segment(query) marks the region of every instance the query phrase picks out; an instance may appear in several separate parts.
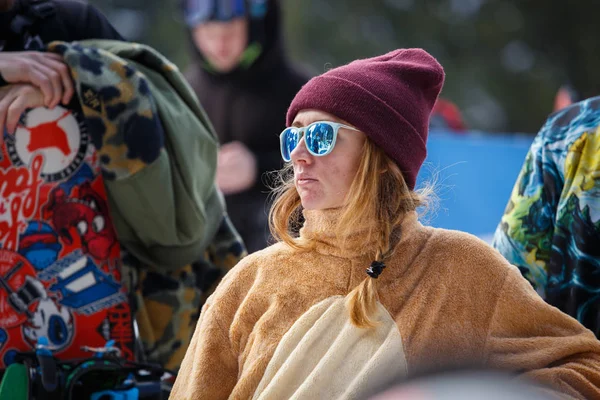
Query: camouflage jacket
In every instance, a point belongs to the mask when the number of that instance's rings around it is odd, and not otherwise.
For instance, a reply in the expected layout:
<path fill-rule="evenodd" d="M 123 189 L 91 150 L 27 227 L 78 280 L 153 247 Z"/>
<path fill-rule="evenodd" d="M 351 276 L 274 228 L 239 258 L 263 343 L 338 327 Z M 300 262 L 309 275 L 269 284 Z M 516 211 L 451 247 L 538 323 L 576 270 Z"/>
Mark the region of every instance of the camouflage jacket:
<path fill-rule="evenodd" d="M 211 126 L 195 96 L 176 67 L 153 49 L 142 45 L 106 40 L 89 40 L 70 44 L 57 42 L 49 44 L 49 50 L 63 55 L 74 79 L 83 114 L 100 160 L 112 218 L 123 253 L 122 277 L 129 291 L 141 342 L 140 356 L 174 370 L 178 368 L 189 342 L 203 301 L 223 275 L 246 254 L 243 243 L 225 213 L 222 198 L 214 183 L 217 142 Z"/>

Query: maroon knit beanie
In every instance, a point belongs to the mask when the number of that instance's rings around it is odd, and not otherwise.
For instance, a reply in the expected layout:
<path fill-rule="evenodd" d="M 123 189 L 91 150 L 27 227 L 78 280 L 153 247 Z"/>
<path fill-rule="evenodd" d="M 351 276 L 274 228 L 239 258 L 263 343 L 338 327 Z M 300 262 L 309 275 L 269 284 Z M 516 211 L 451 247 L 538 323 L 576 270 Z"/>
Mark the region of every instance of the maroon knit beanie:
<path fill-rule="evenodd" d="M 329 113 L 351 124 L 363 132 L 391 158 L 398 164 L 409 188 L 414 189 L 418 172 L 426 156 L 426 146 L 430 113 L 442 88 L 444 80 L 444 72 L 442 66 L 432 56 L 422 49 L 399 49 L 377 57 L 357 60 L 313 78 L 302 87 L 293 100 L 287 112 L 287 126 L 291 126 L 298 112 L 307 109 L 315 109 Z"/>

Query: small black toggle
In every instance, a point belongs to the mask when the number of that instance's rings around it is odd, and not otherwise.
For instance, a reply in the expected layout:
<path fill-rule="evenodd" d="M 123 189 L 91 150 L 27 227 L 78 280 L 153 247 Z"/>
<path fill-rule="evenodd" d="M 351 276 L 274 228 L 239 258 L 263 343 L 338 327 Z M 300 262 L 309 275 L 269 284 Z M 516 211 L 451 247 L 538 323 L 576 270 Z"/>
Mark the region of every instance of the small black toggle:
<path fill-rule="evenodd" d="M 366 270 L 367 274 L 371 277 L 375 279 L 380 275 L 385 267 L 386 267 L 384 263 L 380 261 L 373 261 L 370 266 Z"/>

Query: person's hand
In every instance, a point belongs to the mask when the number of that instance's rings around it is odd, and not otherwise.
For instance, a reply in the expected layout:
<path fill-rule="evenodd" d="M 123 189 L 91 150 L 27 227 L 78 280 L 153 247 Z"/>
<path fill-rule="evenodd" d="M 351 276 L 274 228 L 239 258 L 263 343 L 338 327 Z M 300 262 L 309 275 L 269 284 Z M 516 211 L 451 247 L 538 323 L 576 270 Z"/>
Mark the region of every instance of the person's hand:
<path fill-rule="evenodd" d="M 224 194 L 233 194 L 241 192 L 248 189 L 254 185 L 258 175 L 257 162 L 256 158 L 245 145 L 238 141 L 234 141 L 223 145 L 219 150 L 217 168 L 216 180 L 218 186 Z"/>
<path fill-rule="evenodd" d="M 11 84 L 0 88 L 0 128 L 5 128 L 9 134 L 13 134 L 19 122 L 20 117 L 24 111 L 30 108 L 35 108 L 44 106 L 44 96 L 40 89 L 30 84 Z M 0 146 L 2 143 L 2 135 L 0 135 Z"/>
<path fill-rule="evenodd" d="M 66 106 L 74 93 L 74 86 L 68 68 L 64 63 L 62 58 L 59 54 L 31 51 L 23 52 L 0 52 L 0 74 L 5 81 L 9 83 L 27 83 L 39 88 L 43 94 L 44 98 L 44 105 L 48 108 L 53 108 L 61 102 Z"/>

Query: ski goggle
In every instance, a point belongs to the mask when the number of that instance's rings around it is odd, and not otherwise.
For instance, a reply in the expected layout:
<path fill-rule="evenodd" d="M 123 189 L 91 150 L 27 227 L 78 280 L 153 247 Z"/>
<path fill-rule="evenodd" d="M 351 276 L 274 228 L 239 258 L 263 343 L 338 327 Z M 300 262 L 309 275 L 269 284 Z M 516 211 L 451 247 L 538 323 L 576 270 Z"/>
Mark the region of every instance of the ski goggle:
<path fill-rule="evenodd" d="M 246 7 L 245 0 L 184 0 L 184 13 L 186 22 L 190 27 L 208 21 L 229 21 L 235 18 L 246 16 Z"/>
<path fill-rule="evenodd" d="M 232 19 L 250 16 L 252 18 L 263 18 L 267 10 L 267 0 L 183 0 L 183 8 L 186 24 L 192 27 L 208 21 L 219 21 L 224 22 L 231 21 Z"/>
<path fill-rule="evenodd" d="M 350 126 L 339 123 L 327 121 L 318 121 L 312 123 L 305 127 L 290 127 L 285 129 L 280 135 L 280 146 L 282 157 L 285 162 L 291 161 L 291 153 L 298 145 L 303 136 L 308 152 L 315 156 L 324 156 L 331 153 L 335 145 L 339 128 L 344 128 L 359 132 L 360 131 Z"/>

